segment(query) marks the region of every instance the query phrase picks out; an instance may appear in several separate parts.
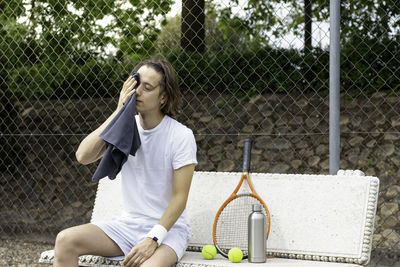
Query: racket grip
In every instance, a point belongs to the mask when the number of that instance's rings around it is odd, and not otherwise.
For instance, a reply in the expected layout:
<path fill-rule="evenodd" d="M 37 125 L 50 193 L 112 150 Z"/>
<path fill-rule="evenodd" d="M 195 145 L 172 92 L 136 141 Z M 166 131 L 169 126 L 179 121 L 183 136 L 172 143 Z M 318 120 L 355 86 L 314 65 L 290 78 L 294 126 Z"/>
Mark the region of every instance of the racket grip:
<path fill-rule="evenodd" d="M 242 171 L 245 172 L 249 172 L 250 170 L 251 152 L 252 144 L 252 140 L 248 138 L 244 140 L 244 144 L 243 161 L 243 166 Z"/>

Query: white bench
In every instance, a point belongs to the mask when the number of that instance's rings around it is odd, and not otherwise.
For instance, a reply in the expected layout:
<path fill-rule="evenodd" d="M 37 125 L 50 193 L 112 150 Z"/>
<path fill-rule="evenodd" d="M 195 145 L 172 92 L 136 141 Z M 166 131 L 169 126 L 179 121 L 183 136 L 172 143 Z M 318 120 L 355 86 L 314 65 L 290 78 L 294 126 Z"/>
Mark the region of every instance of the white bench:
<path fill-rule="evenodd" d="M 375 177 L 365 176 L 359 171 L 339 171 L 336 176 L 324 175 L 310 175 L 255 173 L 250 174 L 256 190 L 266 203 L 271 215 L 271 230 L 267 243 L 267 262 L 257 266 L 355 266 L 366 265 L 370 259 L 376 207 L 378 198 L 379 179 Z M 219 255 L 211 261 L 203 259 L 200 252 L 203 245 L 212 244 L 212 227 L 215 214 L 220 206 L 233 190 L 240 177 L 241 173 L 205 172 L 195 172 L 187 205 L 187 211 L 192 229 L 192 237 L 187 251 L 181 261 L 177 263 L 176 267 L 191 266 L 238 266 Z M 110 218 L 115 215 L 121 206 L 120 182 L 118 176 L 116 180 L 102 179 L 99 183 L 91 221 L 97 221 Z M 80 266 L 118 266 L 122 265 L 120 261 L 111 261 L 101 256 L 80 256 Z M 54 251 L 50 250 L 42 253 L 39 262 L 44 263 L 52 263 Z M 243 259 L 241 266 L 255 266 Z"/>

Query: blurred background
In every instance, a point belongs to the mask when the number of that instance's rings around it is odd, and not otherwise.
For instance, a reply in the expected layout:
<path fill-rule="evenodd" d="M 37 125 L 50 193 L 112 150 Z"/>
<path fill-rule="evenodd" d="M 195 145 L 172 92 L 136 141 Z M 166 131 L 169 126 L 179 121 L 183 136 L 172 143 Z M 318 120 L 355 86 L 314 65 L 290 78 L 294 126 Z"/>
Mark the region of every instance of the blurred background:
<path fill-rule="evenodd" d="M 253 137 L 252 172 L 329 174 L 329 1 L 313 0 L 275 0 L 267 1 L 245 0 L 142 0 L 0 0 L 0 114 L 0 264 L 35 263 L 41 251 L 51 248 L 59 231 L 70 226 L 89 222 L 97 185 L 90 180 L 97 163 L 85 166 L 78 164 L 74 154 L 81 140 L 100 125 L 115 110 L 121 86 L 137 63 L 148 58 L 164 58 L 170 61 L 178 73 L 184 101 L 178 120 L 194 130 L 198 148 L 198 171 L 240 171 L 242 139 Z M 372 252 L 373 260 L 370 266 L 394 266 L 400 259 L 400 188 L 399 184 L 400 148 L 400 2 L 393 0 L 341 0 L 341 43 L 340 126 L 341 169 L 361 169 L 365 174 L 380 177 L 380 190 Z"/>

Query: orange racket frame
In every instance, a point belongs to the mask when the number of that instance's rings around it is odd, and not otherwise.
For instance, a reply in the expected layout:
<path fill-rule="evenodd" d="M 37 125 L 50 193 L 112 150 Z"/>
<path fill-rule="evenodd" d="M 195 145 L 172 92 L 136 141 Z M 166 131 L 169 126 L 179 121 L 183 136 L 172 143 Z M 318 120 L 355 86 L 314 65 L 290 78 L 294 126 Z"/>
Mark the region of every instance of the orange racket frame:
<path fill-rule="evenodd" d="M 213 242 L 217 249 L 223 256 L 227 257 L 228 256 L 221 252 L 218 246 L 216 238 L 216 233 L 217 223 L 220 215 L 225 207 L 233 200 L 242 195 L 249 195 L 257 199 L 263 206 L 266 213 L 267 221 L 267 230 L 266 228 L 267 238 L 268 238 L 270 230 L 270 214 L 266 204 L 256 192 L 251 182 L 248 171 L 243 171 L 239 182 L 235 189 L 225 202 L 222 205 L 219 209 L 215 217 L 213 227 Z M 245 179 L 250 188 L 251 192 L 252 193 L 237 194 L 243 183 Z M 248 162 L 248 164 L 247 168 L 249 168 L 250 162 Z M 249 140 L 250 144 L 250 148 L 251 146 L 251 140 Z M 245 140 L 245 144 L 246 142 L 248 140 Z M 247 256 L 243 258 L 247 258 Z"/>

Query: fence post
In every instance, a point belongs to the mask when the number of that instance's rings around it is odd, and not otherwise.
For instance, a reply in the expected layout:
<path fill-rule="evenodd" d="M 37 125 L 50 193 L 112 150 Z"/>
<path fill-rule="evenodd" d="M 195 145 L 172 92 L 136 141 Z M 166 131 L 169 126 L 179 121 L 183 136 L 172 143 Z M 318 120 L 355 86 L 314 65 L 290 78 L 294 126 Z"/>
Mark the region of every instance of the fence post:
<path fill-rule="evenodd" d="M 339 169 L 340 153 L 340 0 L 330 0 L 330 47 L 329 74 L 330 78 L 329 89 L 329 167 L 331 175 L 335 175 Z"/>

